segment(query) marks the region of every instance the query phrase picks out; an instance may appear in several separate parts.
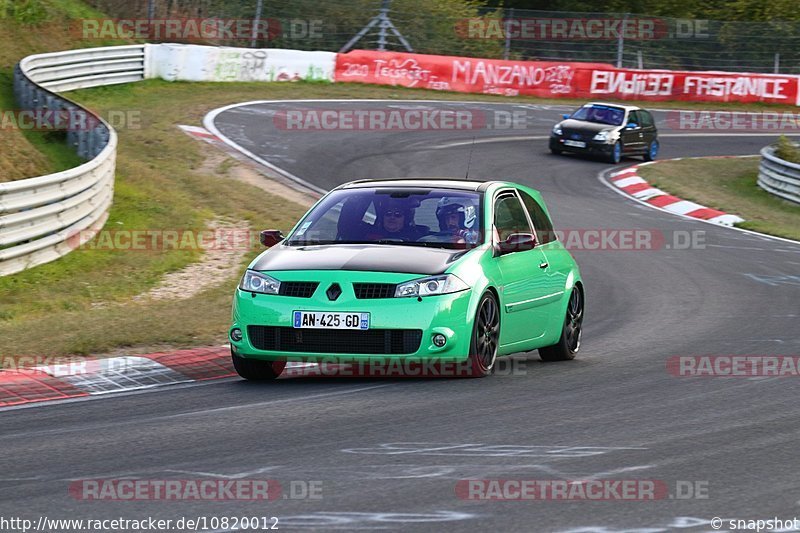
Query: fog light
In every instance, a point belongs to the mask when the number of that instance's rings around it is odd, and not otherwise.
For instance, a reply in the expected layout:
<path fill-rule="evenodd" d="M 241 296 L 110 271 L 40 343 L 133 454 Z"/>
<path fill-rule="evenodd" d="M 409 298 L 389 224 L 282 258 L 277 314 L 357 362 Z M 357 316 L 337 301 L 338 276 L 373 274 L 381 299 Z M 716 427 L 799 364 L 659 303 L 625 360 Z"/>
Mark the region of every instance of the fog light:
<path fill-rule="evenodd" d="M 233 328 L 230 333 L 230 337 L 234 342 L 238 342 L 242 340 L 243 339 L 243 335 L 241 329 L 237 328 Z"/>
<path fill-rule="evenodd" d="M 432 338 L 433 343 L 435 346 L 439 348 L 443 347 L 446 343 L 446 337 L 442 334 L 435 334 Z"/>

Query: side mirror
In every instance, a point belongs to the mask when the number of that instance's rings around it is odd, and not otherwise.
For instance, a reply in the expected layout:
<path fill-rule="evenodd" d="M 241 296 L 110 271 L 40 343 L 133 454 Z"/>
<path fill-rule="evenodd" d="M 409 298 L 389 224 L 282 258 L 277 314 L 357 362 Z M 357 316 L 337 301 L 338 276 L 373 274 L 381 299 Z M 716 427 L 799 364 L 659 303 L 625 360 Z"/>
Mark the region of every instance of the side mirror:
<path fill-rule="evenodd" d="M 562 117 L 564 119 L 568 119 L 570 118 L 570 114 L 563 114 Z"/>
<path fill-rule="evenodd" d="M 268 248 L 273 246 L 277 244 L 282 241 L 285 237 L 280 230 L 265 230 L 260 232 L 260 240 L 261 244 Z"/>
<path fill-rule="evenodd" d="M 500 254 L 503 254 L 520 251 L 525 251 L 533 249 L 537 244 L 535 236 L 529 233 L 515 233 L 509 235 L 505 241 L 499 243 L 498 245 Z"/>
<path fill-rule="evenodd" d="M 627 124 L 626 129 L 638 129 L 639 127 L 639 125 L 637 123 L 631 122 Z"/>

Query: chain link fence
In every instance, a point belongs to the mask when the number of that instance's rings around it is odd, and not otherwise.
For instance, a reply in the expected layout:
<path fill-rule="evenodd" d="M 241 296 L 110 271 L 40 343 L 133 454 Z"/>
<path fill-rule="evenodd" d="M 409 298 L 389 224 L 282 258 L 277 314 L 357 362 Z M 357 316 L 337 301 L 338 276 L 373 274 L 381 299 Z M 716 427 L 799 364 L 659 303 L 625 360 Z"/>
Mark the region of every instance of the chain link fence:
<path fill-rule="evenodd" d="M 245 0 L 236 3 L 219 0 L 89 0 L 91 4 L 115 19 L 160 20 L 191 18 L 256 21 L 270 26 L 269 35 L 238 35 L 234 38 L 211 39 L 207 44 L 313 50 L 341 51 L 350 48 L 397 50 L 433 54 L 532 60 L 585 61 L 608 63 L 627 68 L 743 71 L 763 73 L 800 74 L 800 22 L 731 22 L 697 19 L 679 19 L 627 13 L 579 12 L 491 9 L 461 0 Z M 158 42 L 180 39 L 149 39 Z"/>

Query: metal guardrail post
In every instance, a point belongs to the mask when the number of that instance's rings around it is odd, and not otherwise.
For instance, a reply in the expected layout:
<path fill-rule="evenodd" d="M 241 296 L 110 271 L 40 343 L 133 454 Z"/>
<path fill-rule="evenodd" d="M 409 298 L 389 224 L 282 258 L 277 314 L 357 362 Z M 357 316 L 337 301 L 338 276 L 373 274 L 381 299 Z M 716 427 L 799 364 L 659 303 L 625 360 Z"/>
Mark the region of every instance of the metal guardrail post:
<path fill-rule="evenodd" d="M 775 156 L 775 146 L 767 146 L 762 149 L 757 183 L 759 187 L 772 194 L 787 200 L 800 204 L 800 164 L 785 161 Z"/>

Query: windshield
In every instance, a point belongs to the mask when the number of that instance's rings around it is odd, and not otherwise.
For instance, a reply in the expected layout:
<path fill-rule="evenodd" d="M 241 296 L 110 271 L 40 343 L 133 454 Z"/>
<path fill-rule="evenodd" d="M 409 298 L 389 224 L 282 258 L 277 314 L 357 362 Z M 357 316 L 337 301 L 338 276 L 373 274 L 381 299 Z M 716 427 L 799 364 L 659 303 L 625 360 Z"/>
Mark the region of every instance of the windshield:
<path fill-rule="evenodd" d="M 573 119 L 591 122 L 616 126 L 622 125 L 625 113 L 624 109 L 615 107 L 596 105 L 587 105 L 582 107 L 572 114 L 569 118 Z"/>
<path fill-rule="evenodd" d="M 459 249 L 471 248 L 483 243 L 481 195 L 474 191 L 421 188 L 364 188 L 335 191 L 327 196 L 305 216 L 294 232 L 284 242 L 288 245 L 337 244 L 389 244 Z"/>

